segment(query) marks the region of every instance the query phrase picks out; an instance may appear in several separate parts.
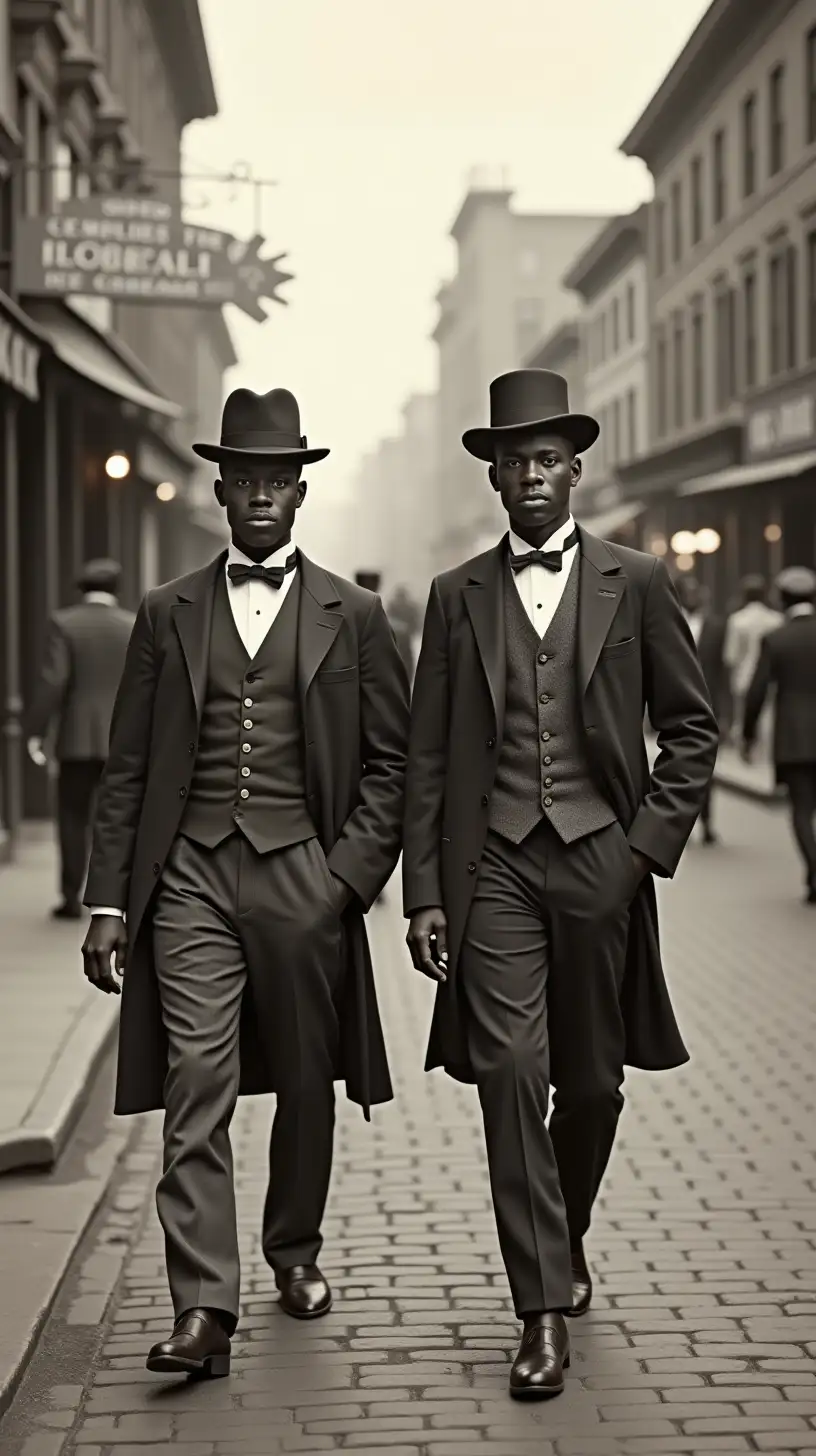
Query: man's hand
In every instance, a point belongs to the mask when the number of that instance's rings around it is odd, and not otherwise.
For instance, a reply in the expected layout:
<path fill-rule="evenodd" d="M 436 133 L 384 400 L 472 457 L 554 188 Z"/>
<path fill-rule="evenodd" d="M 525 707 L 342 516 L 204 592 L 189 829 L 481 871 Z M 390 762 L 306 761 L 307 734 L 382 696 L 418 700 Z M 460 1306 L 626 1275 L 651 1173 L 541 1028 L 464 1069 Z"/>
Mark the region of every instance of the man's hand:
<path fill-rule="evenodd" d="M 647 857 L 637 850 L 632 849 L 631 853 L 636 875 L 635 890 L 638 888 L 644 879 L 653 869 L 653 864 Z"/>
<path fill-rule="evenodd" d="M 336 899 L 336 905 L 338 914 L 342 915 L 348 907 L 351 902 L 354 893 L 345 881 L 335 874 L 330 871 L 331 878 L 335 889 Z"/>
<path fill-rule="evenodd" d="M 128 945 L 125 921 L 119 916 L 93 914 L 82 948 L 85 974 L 92 985 L 106 993 L 121 994 L 121 987 L 111 967 L 111 959 L 114 958 L 115 974 L 121 978 L 124 972 Z"/>
<path fill-rule="evenodd" d="M 447 961 L 447 923 L 445 914 L 441 907 L 432 907 L 420 911 L 411 918 L 407 938 L 407 942 L 414 967 L 430 978 L 440 982 L 446 982 L 444 967 Z"/>
<path fill-rule="evenodd" d="M 30 737 L 27 742 L 27 750 L 30 760 L 38 767 L 42 768 L 47 767 L 48 760 L 42 749 L 42 740 L 38 737 Z"/>

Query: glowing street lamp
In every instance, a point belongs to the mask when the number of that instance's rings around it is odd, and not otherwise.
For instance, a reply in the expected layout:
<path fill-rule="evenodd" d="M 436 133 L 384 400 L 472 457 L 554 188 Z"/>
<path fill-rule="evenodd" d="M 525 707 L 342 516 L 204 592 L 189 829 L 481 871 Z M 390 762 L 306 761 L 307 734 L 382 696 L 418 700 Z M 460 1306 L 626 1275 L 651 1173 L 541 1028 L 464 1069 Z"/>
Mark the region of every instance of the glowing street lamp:
<path fill-rule="evenodd" d="M 168 502 L 174 499 L 177 493 L 175 484 L 169 481 L 165 481 L 157 485 L 156 490 L 156 495 L 160 502 Z"/>
<path fill-rule="evenodd" d="M 719 534 L 716 530 L 709 528 L 703 528 L 696 533 L 695 539 L 697 552 L 705 555 L 715 553 L 719 548 L 721 544 L 721 538 Z"/>
<path fill-rule="evenodd" d="M 693 555 L 686 553 L 681 553 L 677 555 L 675 564 L 677 569 L 682 572 L 689 572 L 694 568 L 695 560 Z"/>
<path fill-rule="evenodd" d="M 125 479 L 129 475 L 131 467 L 129 458 L 123 451 L 115 451 L 107 459 L 105 465 L 105 472 L 110 479 L 117 480 Z"/>
<path fill-rule="evenodd" d="M 687 530 L 682 530 L 675 533 L 671 538 L 671 550 L 678 556 L 693 556 L 697 549 L 697 534 Z"/>

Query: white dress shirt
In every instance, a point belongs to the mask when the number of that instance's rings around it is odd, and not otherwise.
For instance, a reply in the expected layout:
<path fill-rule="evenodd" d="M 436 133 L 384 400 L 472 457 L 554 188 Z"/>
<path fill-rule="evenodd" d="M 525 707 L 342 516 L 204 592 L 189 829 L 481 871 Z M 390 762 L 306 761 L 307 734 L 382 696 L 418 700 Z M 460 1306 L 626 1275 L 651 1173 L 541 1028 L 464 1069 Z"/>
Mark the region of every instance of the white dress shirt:
<path fill-rule="evenodd" d="M 512 575 L 524 608 L 539 638 L 543 637 L 548 629 L 559 605 L 579 550 L 577 543 L 563 553 L 561 571 L 553 572 L 537 562 Z M 545 551 L 559 550 L 576 527 L 572 516 L 548 538 L 541 549 Z M 533 548 L 511 529 L 509 533 L 509 546 L 512 553 L 522 555 L 529 553 Z"/>
<path fill-rule="evenodd" d="M 276 589 L 259 579 L 236 584 L 226 577 L 229 600 L 237 630 L 251 659 L 256 655 L 273 624 L 297 574 L 297 568 L 285 575 L 281 587 Z M 262 564 L 266 567 L 284 566 L 296 549 L 291 541 L 268 556 Z M 253 564 L 252 560 L 231 542 L 224 568 L 226 574 L 230 563 Z M 93 906 L 91 915 L 113 915 L 124 918 L 124 912 L 122 908 Z"/>
<path fill-rule="evenodd" d="M 695 645 L 699 645 L 700 638 L 703 624 L 703 614 L 698 611 L 694 612 L 686 612 L 685 614 Z"/>

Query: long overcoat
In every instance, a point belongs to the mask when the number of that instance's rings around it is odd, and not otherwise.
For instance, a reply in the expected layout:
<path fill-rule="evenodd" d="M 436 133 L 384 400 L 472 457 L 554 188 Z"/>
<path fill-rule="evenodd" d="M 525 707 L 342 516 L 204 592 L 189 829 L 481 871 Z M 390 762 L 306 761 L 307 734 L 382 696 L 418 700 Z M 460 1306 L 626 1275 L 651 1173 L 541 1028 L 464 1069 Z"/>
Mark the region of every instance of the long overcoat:
<path fill-rule="evenodd" d="M 370 1105 L 390 1100 L 392 1091 L 363 917 L 396 866 L 400 847 L 410 695 L 405 670 L 379 597 L 322 569 L 300 554 L 302 582 L 298 628 L 298 672 L 308 804 L 329 866 L 356 894 L 344 917 L 347 972 L 341 1014 L 341 1050 L 337 1076 L 368 1116 Z M 224 552 L 205 568 L 147 593 L 137 616 L 113 716 L 110 753 L 100 788 L 85 904 L 126 908 L 129 948 L 123 983 L 115 1112 L 133 1113 L 162 1107 L 168 1048 L 153 963 L 152 903 L 170 849 L 178 833 L 193 770 L 205 690 L 215 583 L 225 561 Z M 241 1093 L 274 1092 L 274 1070 L 262 1059 L 251 995 L 244 993 L 241 1029 Z"/>
<path fill-rule="evenodd" d="M 577 694 L 589 765 L 613 805 L 632 848 L 647 856 L 661 876 L 673 875 L 701 807 L 716 758 L 718 732 L 694 643 L 665 565 L 648 554 L 604 542 L 580 528 Z M 457 974 L 457 964 L 488 830 L 490 797 L 503 735 L 506 675 L 503 572 L 507 538 L 498 546 L 436 579 L 432 585 L 414 684 L 403 853 L 404 910 L 407 916 L 432 905 L 444 908 L 448 923 L 448 975 L 437 991 L 426 1067 L 442 1066 L 458 1080 L 472 1082 Z M 627 961 L 622 990 L 627 1065 L 653 1070 L 676 1067 L 689 1059 L 673 1011 L 661 963 L 654 881 L 650 873 L 641 884 L 631 906 Z M 646 707 L 658 737 L 659 755 L 651 773 L 642 730 Z"/>

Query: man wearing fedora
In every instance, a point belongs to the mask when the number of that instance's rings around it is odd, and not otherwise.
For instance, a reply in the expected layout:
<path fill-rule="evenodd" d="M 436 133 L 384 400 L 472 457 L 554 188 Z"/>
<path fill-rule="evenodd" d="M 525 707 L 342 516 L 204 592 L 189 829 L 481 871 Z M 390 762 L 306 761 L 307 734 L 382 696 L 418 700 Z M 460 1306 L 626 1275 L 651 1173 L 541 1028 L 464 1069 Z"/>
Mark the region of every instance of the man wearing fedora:
<path fill-rule="evenodd" d="M 593 1289 L 582 1245 L 621 1114 L 624 1064 L 655 1070 L 679 1066 L 687 1060 L 660 966 L 653 875 L 672 877 L 703 801 L 717 751 L 717 729 L 691 635 L 663 562 L 634 550 L 606 544 L 573 523 L 569 500 L 581 477 L 581 455 L 599 437 L 596 420 L 569 412 L 566 381 L 546 370 L 518 370 L 491 384 L 491 427 L 466 431 L 464 447 L 489 466 L 489 477 L 507 512 L 510 530 L 492 549 L 435 579 L 431 589 L 414 687 L 406 792 L 403 868 L 408 941 L 415 966 L 439 983 L 426 1065 L 478 1086 L 500 1244 L 523 1337 L 510 1377 L 511 1395 L 541 1398 L 561 1391 L 570 1350 L 565 1316 L 583 1314 Z M 659 755 L 650 773 L 643 735 L 645 708 L 658 735 Z M 545 1123 L 551 1085 L 556 1091 L 549 1131 Z"/>
<path fill-rule="evenodd" d="M 307 490 L 300 469 L 330 453 L 307 446 L 295 397 L 282 388 L 261 396 L 241 388 L 226 401 L 220 445 L 197 444 L 194 451 L 221 468 L 214 490 L 231 526 L 231 546 L 205 568 L 147 593 L 137 616 L 113 718 L 110 755 L 102 778 L 85 902 L 93 912 L 83 951 L 87 977 L 104 992 L 118 992 L 123 971 L 116 1112 L 128 1114 L 164 1106 L 164 1166 L 156 1196 L 176 1321 L 171 1335 L 148 1352 L 149 1370 L 226 1375 L 239 1308 L 239 1259 L 229 1126 L 239 1093 L 277 1093 L 261 1241 L 286 1313 L 302 1319 L 323 1315 L 332 1296 L 317 1264 L 332 1157 L 335 1078 L 365 1110 L 392 1097 L 363 918 L 396 865 L 400 844 L 409 709 L 407 677 L 379 597 L 322 569 L 296 548 L 292 527 Z"/>

